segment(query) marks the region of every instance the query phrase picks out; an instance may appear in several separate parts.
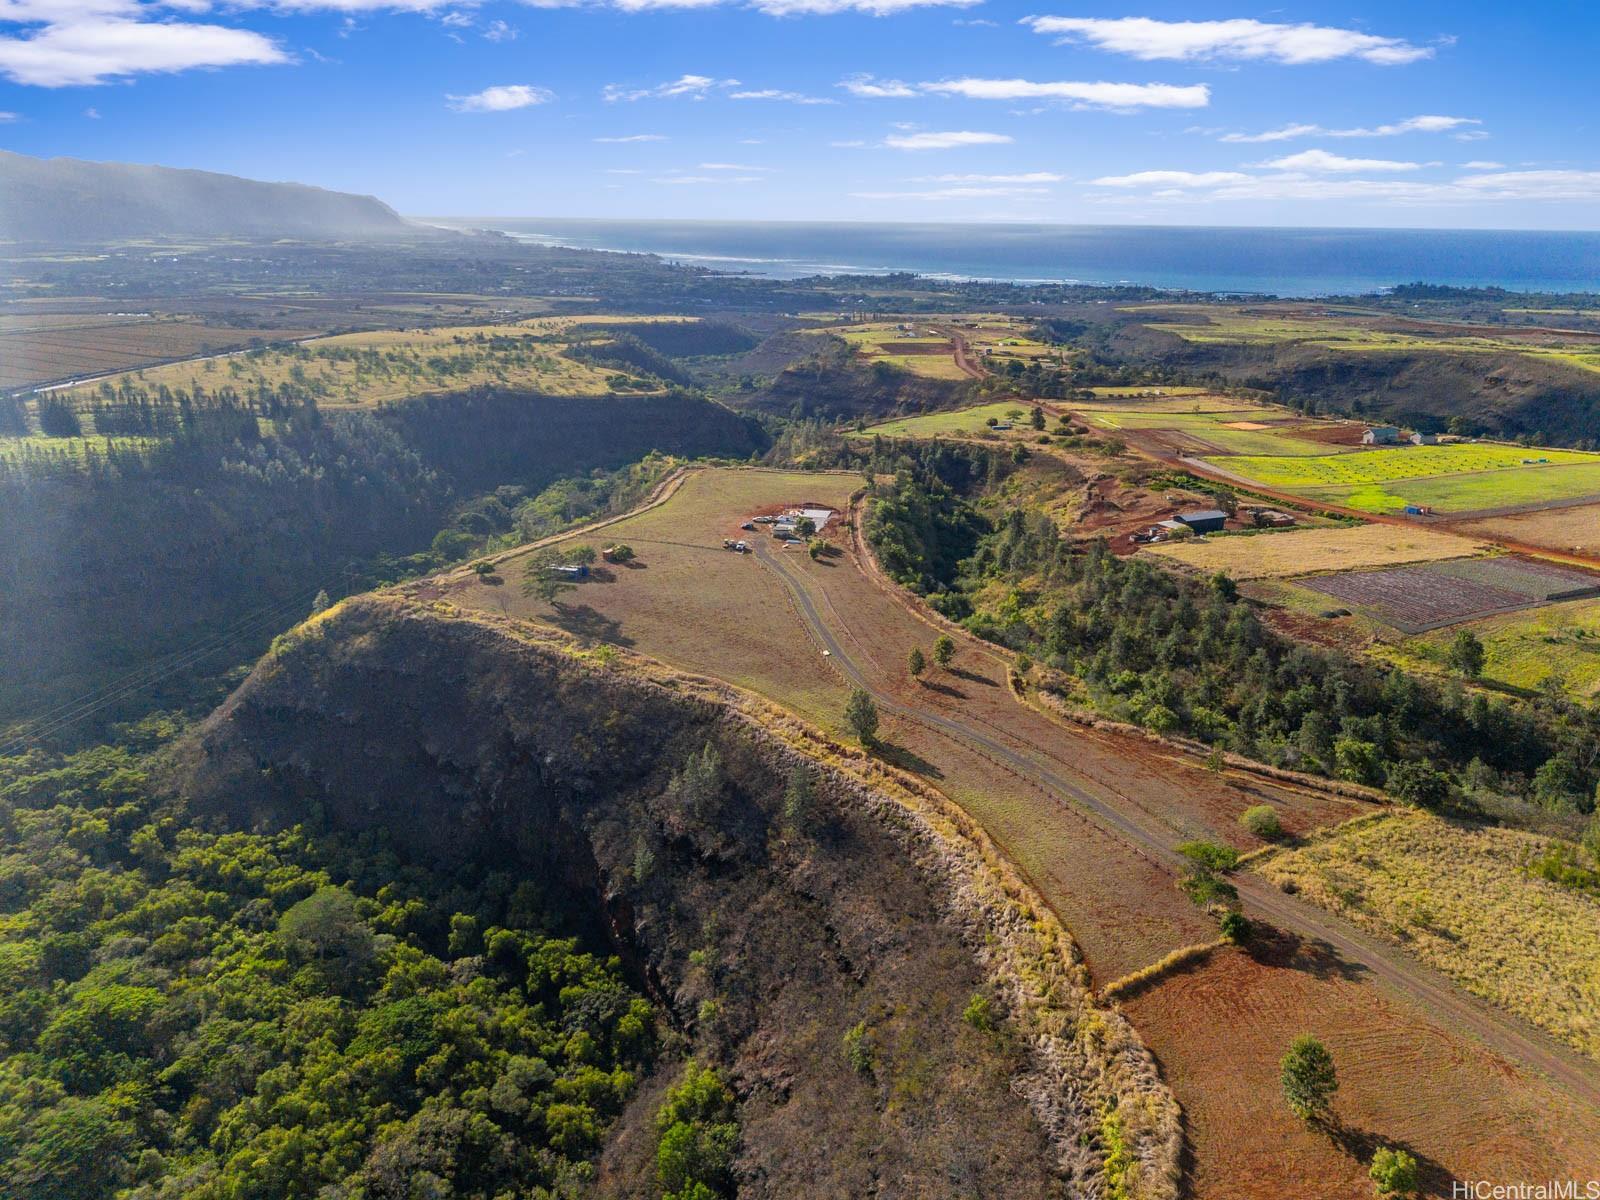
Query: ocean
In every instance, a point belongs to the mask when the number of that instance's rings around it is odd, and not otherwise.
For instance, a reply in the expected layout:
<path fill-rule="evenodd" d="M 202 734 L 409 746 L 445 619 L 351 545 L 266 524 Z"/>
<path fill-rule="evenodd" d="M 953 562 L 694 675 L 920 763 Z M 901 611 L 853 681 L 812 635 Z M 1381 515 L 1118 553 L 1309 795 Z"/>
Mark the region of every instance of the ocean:
<path fill-rule="evenodd" d="M 457 218 L 435 223 L 496 230 L 535 242 L 580 248 L 652 253 L 687 264 L 783 279 L 819 274 L 855 274 L 906 271 L 938 279 L 1142 285 L 1171 289 L 1305 296 L 1362 294 L 1413 281 L 1459 286 L 1499 286 L 1513 291 L 1600 292 L 1600 232 L 1569 232 L 957 224 L 874 224 L 807 222 L 646 221 L 518 218 Z"/>

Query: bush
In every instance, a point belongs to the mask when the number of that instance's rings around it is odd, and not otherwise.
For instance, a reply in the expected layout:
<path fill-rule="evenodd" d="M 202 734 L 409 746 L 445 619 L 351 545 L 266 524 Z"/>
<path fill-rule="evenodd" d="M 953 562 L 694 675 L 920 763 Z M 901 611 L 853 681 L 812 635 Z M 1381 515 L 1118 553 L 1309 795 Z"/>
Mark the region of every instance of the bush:
<path fill-rule="evenodd" d="M 860 1074 L 866 1075 L 871 1074 L 874 1066 L 874 1049 L 872 1039 L 863 1020 L 846 1031 L 843 1040 L 846 1057 L 853 1070 Z"/>
<path fill-rule="evenodd" d="M 1187 896 L 1200 908 L 1209 908 L 1215 905 L 1230 905 L 1238 901 L 1238 892 L 1234 886 L 1203 867 L 1197 867 L 1188 872 L 1180 882 L 1180 886 Z"/>
<path fill-rule="evenodd" d="M 1401 762 L 1392 767 L 1388 774 L 1387 785 L 1390 792 L 1395 798 L 1419 808 L 1434 810 L 1443 806 L 1450 795 L 1450 778 L 1442 772 L 1423 762 Z"/>
<path fill-rule="evenodd" d="M 1369 1171 L 1378 1195 L 1382 1197 L 1401 1197 L 1415 1194 L 1419 1186 L 1418 1165 L 1414 1157 L 1405 1151 L 1381 1146 L 1375 1153 Z"/>
<path fill-rule="evenodd" d="M 1238 912 L 1230 911 L 1223 915 L 1219 923 L 1220 932 L 1225 939 L 1234 944 L 1242 944 L 1249 939 L 1252 929 L 1251 924 L 1248 919 Z"/>
<path fill-rule="evenodd" d="M 963 1020 L 970 1026 L 983 1032 L 992 1032 L 996 1027 L 996 1021 L 991 1004 L 987 996 L 980 992 L 974 992 L 963 1012 Z"/>
<path fill-rule="evenodd" d="M 1275 840 L 1282 837 L 1284 831 L 1277 810 L 1270 804 L 1262 804 L 1249 807 L 1240 817 L 1240 824 L 1249 832 L 1258 837 L 1268 840 Z"/>
<path fill-rule="evenodd" d="M 1318 1122 L 1326 1116 L 1333 1095 L 1338 1089 L 1337 1073 L 1331 1054 L 1319 1040 L 1310 1035 L 1301 1035 L 1295 1039 L 1280 1063 L 1280 1081 L 1286 1101 L 1295 1115 L 1308 1122 Z"/>
<path fill-rule="evenodd" d="M 1224 872 L 1232 870 L 1237 864 L 1240 852 L 1230 847 L 1202 840 L 1194 840 L 1182 844 L 1177 848 L 1179 853 L 1200 866 L 1210 870 Z"/>

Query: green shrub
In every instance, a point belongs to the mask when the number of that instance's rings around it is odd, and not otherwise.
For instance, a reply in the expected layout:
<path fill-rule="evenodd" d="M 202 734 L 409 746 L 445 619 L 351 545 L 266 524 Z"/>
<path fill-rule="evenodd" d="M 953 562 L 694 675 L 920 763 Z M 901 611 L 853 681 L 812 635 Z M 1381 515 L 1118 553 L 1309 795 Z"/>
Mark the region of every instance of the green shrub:
<path fill-rule="evenodd" d="M 863 1075 L 872 1074 L 875 1058 L 872 1038 L 863 1020 L 846 1031 L 843 1040 L 846 1056 L 851 1068 Z"/>
<path fill-rule="evenodd" d="M 1224 913 L 1219 923 L 1221 935 L 1232 943 L 1238 945 L 1248 941 L 1252 931 L 1251 922 L 1240 913 L 1233 911 Z"/>
<path fill-rule="evenodd" d="M 1178 852 L 1200 866 L 1213 871 L 1226 872 L 1235 868 L 1239 858 L 1239 852 L 1231 847 L 1203 840 L 1192 840 L 1178 846 Z"/>
<path fill-rule="evenodd" d="M 975 992 L 971 997 L 963 1013 L 963 1020 L 975 1029 L 986 1032 L 992 1032 L 997 1026 L 991 1003 L 987 996 L 981 992 Z"/>
<path fill-rule="evenodd" d="M 1414 1195 L 1418 1189 L 1419 1184 L 1417 1160 L 1408 1152 L 1381 1146 L 1375 1153 L 1369 1171 L 1369 1176 L 1373 1180 L 1377 1194 L 1381 1197 L 1400 1197 Z"/>
<path fill-rule="evenodd" d="M 1276 808 L 1268 804 L 1260 804 L 1246 809 L 1240 818 L 1240 823 L 1248 832 L 1267 840 L 1275 840 L 1281 837 L 1284 831 Z"/>
<path fill-rule="evenodd" d="M 1317 1122 L 1326 1117 L 1333 1094 L 1338 1090 L 1337 1072 L 1331 1054 L 1319 1040 L 1309 1034 L 1295 1038 L 1280 1064 L 1280 1080 L 1285 1099 L 1295 1115 L 1308 1122 Z"/>

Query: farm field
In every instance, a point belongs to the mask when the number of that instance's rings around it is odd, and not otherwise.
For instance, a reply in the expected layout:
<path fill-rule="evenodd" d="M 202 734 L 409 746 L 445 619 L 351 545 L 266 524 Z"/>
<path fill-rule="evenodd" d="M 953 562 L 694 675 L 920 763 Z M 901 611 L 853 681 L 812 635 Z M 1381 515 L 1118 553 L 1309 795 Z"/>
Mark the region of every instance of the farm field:
<path fill-rule="evenodd" d="M 1352 453 L 1294 457 L 1249 455 L 1205 458 L 1207 465 L 1262 486 L 1295 492 L 1305 498 L 1378 513 L 1398 511 L 1409 504 L 1427 505 L 1449 513 L 1600 495 L 1600 456 L 1583 452 L 1483 444 L 1383 448 Z"/>
<path fill-rule="evenodd" d="M 1558 507 L 1465 521 L 1451 526 L 1466 535 L 1502 539 L 1554 550 L 1600 555 L 1600 503 Z"/>
<path fill-rule="evenodd" d="M 1523 558 L 1503 557 L 1446 560 L 1372 571 L 1345 571 L 1297 580 L 1299 586 L 1327 595 L 1403 632 L 1417 633 L 1504 611 L 1591 594 L 1600 589 L 1600 576 Z"/>
<path fill-rule="evenodd" d="M 1258 309 L 1173 304 L 1138 306 L 1137 310 L 1173 316 L 1180 320 L 1152 323 L 1149 327 L 1178 335 L 1189 342 L 1253 345 L 1300 343 L 1322 348 L 1361 353 L 1441 351 L 1460 353 L 1511 353 L 1536 358 L 1554 358 L 1587 370 L 1600 371 L 1600 343 L 1580 330 L 1575 334 L 1544 328 L 1506 329 L 1435 322 L 1416 322 L 1390 315 L 1375 315 L 1320 306 L 1297 311 L 1276 310 L 1269 315 Z"/>
<path fill-rule="evenodd" d="M 1481 677 L 1487 683 L 1531 690 L 1557 682 L 1568 696 L 1591 699 L 1600 693 L 1600 600 L 1576 600 L 1472 621 L 1468 626 L 1485 648 L 1485 662 Z M 1446 670 L 1449 645 L 1456 631 L 1453 627 L 1375 647 L 1383 656 L 1404 666 Z"/>
<path fill-rule="evenodd" d="M 1145 550 L 1204 572 L 1225 571 L 1238 580 L 1294 576 L 1317 571 L 1372 567 L 1463 557 L 1481 553 L 1486 547 L 1470 539 L 1429 529 L 1382 524 L 1313 529 L 1299 529 L 1244 536 L 1209 537 L 1201 540 L 1155 544 Z"/>
<path fill-rule="evenodd" d="M 1292 882 L 1302 895 L 1369 928 L 1397 940 L 1477 994 L 1519 1014 L 1597 1060 L 1600 1053 L 1600 899 L 1527 875 L 1521 865 L 1550 846 L 1549 840 L 1518 831 L 1449 822 L 1420 811 L 1401 811 L 1329 833 L 1300 848 L 1273 852 L 1255 862 L 1255 868 L 1275 883 Z"/>
<path fill-rule="evenodd" d="M 932 413 L 888 421 L 871 427 L 853 436 L 866 437 L 877 435 L 888 437 L 931 438 L 942 436 L 977 436 L 991 433 L 986 421 L 1010 422 L 1015 426 L 1011 433 L 1015 437 L 1033 438 L 1038 434 L 1028 423 L 1031 406 L 1013 399 L 954 411 Z M 1000 431 L 1000 437 L 1008 431 Z"/>
<path fill-rule="evenodd" d="M 1184 756 L 1086 730 L 1067 729 L 1010 699 L 1002 660 L 964 641 L 950 670 L 912 681 L 904 666 L 909 645 L 930 646 L 936 632 L 871 580 L 850 550 L 819 562 L 778 551 L 774 567 L 717 549 L 747 512 L 808 500 L 831 504 L 857 484 L 854 476 L 708 469 L 694 474 L 663 506 L 580 538 L 597 546 L 624 539 L 638 551 L 642 564 L 566 592 L 562 614 L 521 596 L 515 559 L 505 564 L 498 588 L 462 573 L 412 588 L 421 596 L 546 620 L 762 691 L 836 731 L 846 686 L 802 625 L 777 568 L 801 590 L 879 695 L 933 718 L 959 718 L 1097 795 L 1113 797 L 1173 829 L 1173 838 L 1208 836 L 1248 848 L 1258 844 L 1237 825 L 1242 809 L 1266 800 L 1280 807 L 1287 828 L 1300 835 L 1371 809 L 1361 802 L 1227 773 L 1218 777 Z M 1341 1062 L 1340 1117 L 1354 1128 L 1404 1140 L 1440 1169 L 1470 1178 L 1514 1163 L 1539 1176 L 1577 1166 L 1600 1133 L 1600 1121 L 1534 1075 L 1523 1072 L 1370 982 L 1361 970 L 1312 943 L 1275 938 L 1250 953 L 1227 951 L 1124 1002 L 1187 1115 L 1191 1194 L 1281 1200 L 1294 1179 L 1298 1196 L 1343 1200 L 1366 1190 L 1365 1163 L 1292 1119 L 1277 1095 L 1277 1062 L 1290 1038 L 1311 1027 L 1327 1039 Z M 1214 937 L 1214 923 L 1181 895 L 1174 874 L 1087 820 L 1058 796 L 933 724 L 885 711 L 884 756 L 933 782 L 974 815 L 1060 915 L 1077 940 L 1094 983 L 1102 985 L 1185 945 Z M 1450 1100 L 1422 1108 L 1409 1100 L 1422 1087 L 1447 1089 Z"/>
<path fill-rule="evenodd" d="M 1327 457 L 1340 452 L 1323 442 L 1297 437 L 1295 419 L 1281 410 L 1246 406 L 1202 412 L 1162 411 L 1146 408 L 1128 411 L 1074 405 L 1074 410 L 1093 426 L 1112 432 L 1134 431 L 1169 435 L 1163 438 L 1173 449 L 1193 455 L 1223 454 L 1234 455 Z"/>
<path fill-rule="evenodd" d="M 227 386 L 242 392 L 291 387 L 314 397 L 325 408 L 361 408 L 423 394 L 487 384 L 541 390 L 566 395 L 600 395 L 613 391 L 608 381 L 625 373 L 563 357 L 566 333 L 576 325 L 602 325 L 635 318 L 537 318 L 507 325 L 475 325 L 406 330 L 383 330 L 318 338 L 297 346 L 264 349 L 130 372 L 105 382 L 114 389 L 125 380 L 139 387 L 215 391 Z M 56 393 L 82 406 L 101 394 L 101 384 L 60 390 Z"/>
<path fill-rule="evenodd" d="M 258 329 L 209 324 L 199 320 L 149 314 L 94 314 L 0 315 L 0 390 L 8 390 L 56 379 L 120 370 L 137 364 L 217 352 L 247 344 L 254 338 L 273 340 L 299 339 L 316 332 L 315 328 L 286 327 Z"/>
<path fill-rule="evenodd" d="M 859 357 L 868 364 L 883 363 L 924 377 L 951 380 L 968 378 L 954 360 L 954 345 L 950 339 L 919 322 L 905 322 L 912 328 L 910 332 L 898 322 L 876 323 L 833 327 L 823 331 L 838 336 L 855 348 Z"/>

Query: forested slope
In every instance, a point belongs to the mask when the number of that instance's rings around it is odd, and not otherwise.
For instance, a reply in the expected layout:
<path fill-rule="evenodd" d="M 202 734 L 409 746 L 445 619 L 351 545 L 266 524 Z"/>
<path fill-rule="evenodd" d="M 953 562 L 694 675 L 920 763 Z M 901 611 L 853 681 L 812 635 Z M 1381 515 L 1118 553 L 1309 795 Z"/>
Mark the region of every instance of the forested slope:
<path fill-rule="evenodd" d="M 266 637 L 305 615 L 310 596 L 324 587 L 337 595 L 372 580 L 375 555 L 403 556 L 426 550 L 456 505 L 507 483 L 536 490 L 558 477 L 620 466 L 651 452 L 745 456 L 764 445 L 759 430 L 729 411 L 687 392 L 574 399 L 482 390 L 392 405 L 376 413 L 319 414 L 314 407 L 296 406 L 271 419 L 244 410 L 225 422 L 216 414 L 156 446 L 132 444 L 73 460 L 39 457 L 0 471 L 0 658 L 7 662 L 0 712 L 43 708 L 40 699 L 90 688 L 111 674 L 193 646 L 217 627 L 267 613 Z"/>

